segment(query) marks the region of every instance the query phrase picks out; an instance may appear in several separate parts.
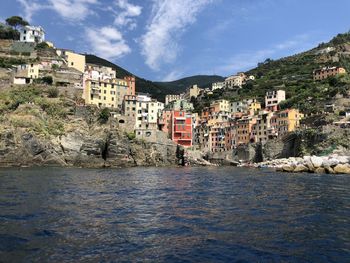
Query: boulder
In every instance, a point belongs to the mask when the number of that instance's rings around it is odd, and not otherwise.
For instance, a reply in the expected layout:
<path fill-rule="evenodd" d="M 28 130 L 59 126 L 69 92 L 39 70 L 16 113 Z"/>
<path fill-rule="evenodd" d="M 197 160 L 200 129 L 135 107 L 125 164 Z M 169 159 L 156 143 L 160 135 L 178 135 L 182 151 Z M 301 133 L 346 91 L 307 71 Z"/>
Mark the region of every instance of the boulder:
<path fill-rule="evenodd" d="M 301 164 L 297 165 L 294 169 L 294 172 L 307 172 L 309 169 L 305 166 Z"/>
<path fill-rule="evenodd" d="M 329 159 L 325 159 L 323 162 L 323 167 L 332 167 L 338 165 L 339 163 L 338 159 L 334 158 L 327 158 Z"/>
<path fill-rule="evenodd" d="M 324 168 L 319 167 L 319 169 L 318 167 L 315 171 L 315 173 L 320 174 L 325 174 L 326 173 L 326 169 Z"/>
<path fill-rule="evenodd" d="M 322 157 L 312 156 L 311 159 L 311 161 L 314 167 L 316 168 L 321 167 L 323 163 L 323 159 Z"/>
<path fill-rule="evenodd" d="M 282 168 L 283 171 L 288 172 L 293 172 L 294 170 L 294 166 L 292 165 L 284 165 Z"/>
<path fill-rule="evenodd" d="M 349 162 L 349 157 L 347 156 L 338 156 L 337 159 L 340 164 L 348 164 Z"/>
<path fill-rule="evenodd" d="M 338 165 L 334 167 L 334 172 L 338 174 L 350 174 L 350 165 L 348 164 L 338 164 Z"/>
<path fill-rule="evenodd" d="M 335 174 L 335 172 L 333 168 L 331 167 L 325 167 L 325 169 L 326 173 L 331 174 Z"/>

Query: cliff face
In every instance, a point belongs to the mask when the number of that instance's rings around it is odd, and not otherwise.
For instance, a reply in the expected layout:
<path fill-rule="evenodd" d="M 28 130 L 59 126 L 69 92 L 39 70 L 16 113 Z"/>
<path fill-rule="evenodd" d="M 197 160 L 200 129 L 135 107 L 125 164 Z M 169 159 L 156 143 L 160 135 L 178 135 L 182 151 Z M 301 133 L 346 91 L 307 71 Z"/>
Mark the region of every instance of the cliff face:
<path fill-rule="evenodd" d="M 3 130 L 0 134 L 0 167 L 17 166 L 70 166 L 95 168 L 106 167 L 158 166 L 173 165 L 177 164 L 176 151 L 176 146 L 172 144 L 159 144 L 130 140 L 125 136 L 116 131 L 105 127 L 102 128 L 96 127 L 87 132 L 82 126 L 76 128 L 76 129 L 69 131 L 63 135 L 46 139 L 39 134 L 22 129 L 14 129 L 10 128 Z"/>
<path fill-rule="evenodd" d="M 176 156 L 176 145 L 169 140 L 153 143 L 132 139 L 123 128 L 118 126 L 112 117 L 101 122 L 101 108 L 77 106 L 76 99 L 82 96 L 73 92 L 68 92 L 63 89 L 59 89 L 60 94 L 52 98 L 52 87 L 30 86 L 25 86 L 18 88 L 9 87 L 0 93 L 0 167 L 15 166 L 65 166 L 88 167 L 116 167 L 176 165 L 178 162 Z"/>

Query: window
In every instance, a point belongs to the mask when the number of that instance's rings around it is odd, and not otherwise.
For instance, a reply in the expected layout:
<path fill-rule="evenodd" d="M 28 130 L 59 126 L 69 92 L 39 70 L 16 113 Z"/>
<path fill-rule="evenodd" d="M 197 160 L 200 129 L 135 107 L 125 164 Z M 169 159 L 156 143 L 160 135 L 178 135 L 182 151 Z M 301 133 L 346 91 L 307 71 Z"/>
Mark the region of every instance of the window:
<path fill-rule="evenodd" d="M 104 100 L 106 100 L 106 97 L 104 95 Z"/>
<path fill-rule="evenodd" d="M 74 64 L 74 62 L 71 62 L 71 66 L 75 65 Z"/>

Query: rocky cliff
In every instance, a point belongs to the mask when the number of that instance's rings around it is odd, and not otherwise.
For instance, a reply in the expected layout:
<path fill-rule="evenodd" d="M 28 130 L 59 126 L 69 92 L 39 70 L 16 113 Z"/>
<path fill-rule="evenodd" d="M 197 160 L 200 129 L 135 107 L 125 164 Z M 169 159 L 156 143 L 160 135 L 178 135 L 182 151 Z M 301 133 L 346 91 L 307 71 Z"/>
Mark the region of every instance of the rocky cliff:
<path fill-rule="evenodd" d="M 0 152 L 0 167 L 17 166 L 68 166 L 97 168 L 104 167 L 158 166 L 178 165 L 177 146 L 170 140 L 152 143 L 142 140 L 138 140 L 116 125 L 113 118 L 103 121 L 99 120 L 100 109 L 89 107 L 80 107 L 70 98 L 63 94 L 55 98 L 50 98 L 50 89 L 43 87 L 24 87 L 20 89 L 12 89 L 0 94 Z"/>

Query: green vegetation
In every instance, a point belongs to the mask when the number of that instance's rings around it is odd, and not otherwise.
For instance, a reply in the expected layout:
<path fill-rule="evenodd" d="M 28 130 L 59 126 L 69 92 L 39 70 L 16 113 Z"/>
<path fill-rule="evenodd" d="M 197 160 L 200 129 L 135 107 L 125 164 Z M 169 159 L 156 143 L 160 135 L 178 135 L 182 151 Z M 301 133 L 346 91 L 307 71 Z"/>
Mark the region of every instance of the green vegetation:
<path fill-rule="evenodd" d="M 20 36 L 19 32 L 15 29 L 12 28 L 12 27 L 4 25 L 5 24 L 0 23 L 0 39 L 18 40 L 19 40 Z"/>
<path fill-rule="evenodd" d="M 10 17 L 5 20 L 7 24 L 15 29 L 16 29 L 20 26 L 24 26 L 29 25 L 29 23 L 21 17 L 19 16 L 14 16 Z"/>
<path fill-rule="evenodd" d="M 57 87 L 50 87 L 48 90 L 48 97 L 51 98 L 57 98 L 59 94 L 59 91 Z"/>
<path fill-rule="evenodd" d="M 64 122 L 69 110 L 65 102 L 64 98 L 50 98 L 50 87 L 49 89 L 42 87 L 31 85 L 26 87 L 16 88 L 0 92 L 0 114 L 4 117 L 1 124 L 9 125 L 10 124 L 17 128 L 22 128 L 30 130 L 46 136 L 52 135 L 57 136 L 64 133 Z"/>
<path fill-rule="evenodd" d="M 350 33 L 336 35 L 329 43 L 322 43 L 315 49 L 295 55 L 277 60 L 267 59 L 264 62 L 258 63 L 258 67 L 248 71 L 246 75 L 253 75 L 257 78 L 253 81 L 248 81 L 240 90 L 215 90 L 211 96 L 206 96 L 199 102 L 195 103 L 195 111 L 197 112 L 214 100 L 219 99 L 227 99 L 231 101 L 236 101 L 248 98 L 255 98 L 264 105 L 264 98 L 267 91 L 272 90 L 282 89 L 286 91 L 286 101 L 281 104 L 281 109 L 292 107 L 300 108 L 305 114 L 312 113 L 323 112 L 324 106 L 337 94 L 341 94 L 346 95 L 350 87 L 350 79 L 349 75 L 332 77 L 322 81 L 313 81 L 313 70 L 328 66 L 338 66 L 343 67 L 350 73 L 350 56 L 345 53 L 350 51 Z M 329 52 L 324 50 L 327 47 L 334 49 Z"/>
<path fill-rule="evenodd" d="M 42 43 L 38 43 L 35 48 L 37 50 L 42 50 L 49 49 L 50 48 L 46 42 L 40 42 Z"/>
<path fill-rule="evenodd" d="M 99 120 L 101 124 L 107 123 L 108 119 L 109 121 L 110 113 L 110 109 L 108 108 L 104 108 L 100 111 L 99 116 Z"/>
<path fill-rule="evenodd" d="M 131 133 L 126 133 L 127 138 L 130 140 L 134 140 L 136 137 L 136 136 L 135 132 L 129 132 Z"/>
<path fill-rule="evenodd" d="M 11 68 L 13 64 L 14 65 L 19 65 L 24 64 L 27 62 L 23 59 L 19 58 L 14 58 L 0 57 L 0 67 L 3 68 Z"/>

